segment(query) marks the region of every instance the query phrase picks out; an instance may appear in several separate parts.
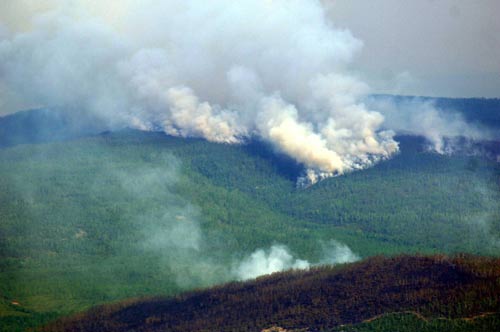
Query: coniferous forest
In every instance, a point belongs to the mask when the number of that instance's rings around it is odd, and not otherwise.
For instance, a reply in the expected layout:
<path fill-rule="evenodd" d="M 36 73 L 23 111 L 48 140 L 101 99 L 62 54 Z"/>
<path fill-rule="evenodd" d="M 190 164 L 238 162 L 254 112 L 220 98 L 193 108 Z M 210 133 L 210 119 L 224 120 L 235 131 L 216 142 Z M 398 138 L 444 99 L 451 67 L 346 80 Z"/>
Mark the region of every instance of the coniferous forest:
<path fill-rule="evenodd" d="M 356 331 L 359 323 L 362 330 L 374 326 L 375 330 L 383 326 L 384 330 L 393 327 L 399 328 L 401 321 L 415 328 L 434 329 L 443 328 L 450 331 L 484 330 L 495 331 L 499 326 L 499 296 L 500 288 L 498 284 L 500 260 L 461 255 L 453 257 L 437 256 L 400 256 L 391 258 L 373 257 L 363 262 L 335 268 L 329 267 L 316 268 L 305 272 L 301 271 L 278 273 L 246 283 L 233 283 L 201 291 L 190 292 L 170 299 L 158 298 L 106 305 L 68 319 L 63 319 L 47 327 L 45 331 L 93 331 L 97 332 L 118 331 L 258 331 L 280 327 L 287 331 L 332 331 L 339 326 Z"/>
<path fill-rule="evenodd" d="M 327 0 L 0 0 L 0 332 L 500 332 L 500 33 L 500 1 Z"/>
<path fill-rule="evenodd" d="M 397 136 L 401 151 L 397 155 L 366 170 L 327 179 L 307 188 L 297 187 L 296 179 L 304 173 L 301 166 L 263 142 L 254 140 L 238 145 L 217 144 L 198 139 L 175 138 L 164 134 L 129 130 L 93 133 L 72 129 L 54 112 L 28 111 L 3 118 L 0 124 L 3 146 L 0 150 L 0 200 L 1 328 L 8 332 L 41 325 L 63 315 L 73 314 L 97 305 L 146 296 L 172 296 L 194 288 L 207 287 L 234 280 L 233 266 L 258 249 L 282 243 L 297 257 L 316 263 L 324 262 L 324 249 L 332 240 L 347 245 L 360 260 L 379 254 L 388 257 L 400 254 L 448 254 L 465 253 L 498 256 L 500 227 L 500 165 L 495 158 L 499 148 L 495 142 L 484 142 L 459 153 L 444 155 L 428 151 L 425 138 L 408 135 Z M 462 318 L 493 309 L 493 301 L 487 309 L 473 299 L 474 304 L 457 306 L 435 302 L 429 307 L 420 302 L 408 302 L 404 310 L 396 310 L 401 303 L 363 314 L 362 301 L 355 304 L 362 315 L 351 319 L 325 318 L 313 311 L 307 321 L 327 319 L 321 328 L 333 328 L 341 323 L 356 324 L 351 328 L 370 331 L 400 324 L 417 325 L 430 331 L 442 329 L 443 317 Z M 304 276 L 321 279 L 332 273 L 342 275 L 353 269 L 386 263 L 382 257 L 350 267 L 317 269 L 285 275 L 292 280 Z M 187 225 L 180 237 L 187 240 L 173 247 L 157 239 L 156 234 L 168 234 L 173 221 Z M 286 314 L 278 303 L 273 305 L 287 328 L 285 316 L 309 310 L 310 298 Z M 467 331 L 469 320 L 446 321 L 450 330 Z M 494 324 L 496 315 L 487 316 L 476 321 Z M 142 299 L 109 307 L 108 313 Z M 483 121 L 493 121 L 497 113 L 484 113 Z M 497 261 L 477 258 L 484 267 Z M 435 262 L 435 258 L 416 258 L 418 262 Z M 464 255 L 468 267 L 476 258 Z M 470 277 L 450 276 L 460 283 Z M 426 313 L 424 321 L 410 312 Z M 243 292 L 251 283 L 235 286 Z M 474 101 L 438 101 L 468 104 Z M 22 132 L 29 124 L 33 131 Z M 148 317 L 155 315 L 141 308 Z M 415 258 L 408 257 L 400 260 L 407 262 Z M 403 287 L 396 281 L 391 287 Z M 453 269 L 443 273 L 458 273 Z M 362 322 L 376 316 L 372 322 Z"/>

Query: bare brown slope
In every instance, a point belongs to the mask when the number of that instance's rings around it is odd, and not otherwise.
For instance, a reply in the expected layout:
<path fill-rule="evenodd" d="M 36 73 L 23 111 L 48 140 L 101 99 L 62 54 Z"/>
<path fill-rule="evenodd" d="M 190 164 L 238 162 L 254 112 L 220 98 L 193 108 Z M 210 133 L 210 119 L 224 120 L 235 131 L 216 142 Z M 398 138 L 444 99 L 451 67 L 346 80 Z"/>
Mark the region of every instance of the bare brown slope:
<path fill-rule="evenodd" d="M 500 259 L 495 259 L 467 256 L 448 258 L 440 256 L 426 257 L 401 256 L 393 258 L 376 257 L 340 268 L 323 267 L 307 271 L 281 273 L 244 283 L 233 283 L 211 289 L 189 293 L 170 299 L 159 298 L 100 307 L 83 314 L 57 322 L 44 331 L 83 331 L 87 332 L 122 331 L 258 331 L 271 326 L 280 326 L 286 328 L 307 328 L 315 330 L 351 323 L 357 323 L 381 314 L 411 310 L 427 317 L 469 317 L 483 313 L 500 311 Z"/>

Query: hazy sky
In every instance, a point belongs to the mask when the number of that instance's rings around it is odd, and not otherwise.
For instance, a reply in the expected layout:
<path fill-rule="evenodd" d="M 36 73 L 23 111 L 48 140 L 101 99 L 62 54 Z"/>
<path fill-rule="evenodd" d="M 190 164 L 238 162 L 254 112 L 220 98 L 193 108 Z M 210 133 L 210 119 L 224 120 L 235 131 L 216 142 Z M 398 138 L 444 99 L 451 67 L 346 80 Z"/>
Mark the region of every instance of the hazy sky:
<path fill-rule="evenodd" d="M 363 41 L 364 47 L 352 63 L 352 70 L 370 85 L 373 92 L 415 95 L 459 97 L 500 97 L 500 18 L 500 0 L 322 0 L 328 9 L 328 15 L 333 23 L 338 27 L 349 29 L 355 37 Z M 5 29 L 12 31 L 26 30 L 30 26 L 29 21 L 38 13 L 61 4 L 71 6 L 72 0 L 0 0 L 0 40 Z M 126 4 L 134 1 L 106 1 L 81 0 L 77 2 L 88 2 L 91 11 L 105 16 L 106 21 L 117 22 L 127 9 Z M 4 89 L 0 78 L 0 103 L 3 113 L 30 106 L 23 104 L 23 100 Z"/>
<path fill-rule="evenodd" d="M 329 15 L 337 26 L 347 28 L 358 38 L 364 41 L 364 48 L 355 63 L 356 67 L 366 78 L 374 90 L 395 93 L 437 96 L 466 97 L 479 96 L 500 98 L 500 1 L 494 0 L 323 0 L 329 6 Z"/>

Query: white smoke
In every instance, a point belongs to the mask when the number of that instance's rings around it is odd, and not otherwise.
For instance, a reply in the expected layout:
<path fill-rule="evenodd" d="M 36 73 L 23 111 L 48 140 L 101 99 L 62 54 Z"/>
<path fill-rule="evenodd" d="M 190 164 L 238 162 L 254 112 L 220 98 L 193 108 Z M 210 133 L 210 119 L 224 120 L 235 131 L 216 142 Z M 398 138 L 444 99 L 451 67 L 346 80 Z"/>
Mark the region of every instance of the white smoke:
<path fill-rule="evenodd" d="M 360 257 L 356 254 L 346 245 L 340 242 L 332 240 L 322 246 L 323 252 L 323 257 L 320 262 L 320 264 L 326 264 L 330 265 L 343 264 L 353 262 L 360 260 Z"/>
<path fill-rule="evenodd" d="M 337 241 L 332 240 L 327 245 L 323 245 L 323 258 L 317 263 L 313 264 L 306 260 L 299 259 L 294 257 L 286 246 L 282 245 L 273 245 L 268 250 L 258 249 L 238 264 L 233 269 L 233 274 L 237 279 L 242 280 L 253 279 L 260 276 L 282 271 L 293 269 L 309 269 L 311 266 L 329 264 L 329 265 L 342 264 L 356 261 L 360 259 L 359 255 L 354 254 L 348 246 Z"/>
<path fill-rule="evenodd" d="M 291 255 L 286 247 L 282 245 L 273 245 L 270 249 L 266 251 L 262 249 L 257 250 L 239 264 L 234 271 L 237 278 L 241 280 L 252 279 L 260 276 L 290 269 L 306 269 L 310 267 L 310 263 L 307 261 L 295 258 Z"/>
<path fill-rule="evenodd" d="M 201 137 L 214 142 L 236 143 L 254 135 L 264 138 L 276 148 L 304 164 L 308 170 L 305 182 L 313 182 L 320 178 L 363 168 L 396 152 L 398 148 L 391 131 L 381 131 L 384 116 L 368 109 L 360 100 L 368 91 L 367 86 L 347 73 L 347 66 L 363 45 L 349 31 L 336 28 L 327 20 L 321 2 L 316 0 L 244 0 L 240 1 L 150 0 L 145 1 L 129 0 L 104 4 L 95 0 L 75 0 L 69 5 L 63 1 L 52 0 L 36 7 L 24 1 L 14 6 L 0 4 L 0 13 L 4 7 L 19 7 L 12 15 L 26 16 L 24 24 L 5 19 L 0 45 L 0 84 L 6 92 L 3 96 L 20 96 L 27 104 L 83 111 L 92 114 L 112 127 L 130 126 L 144 130 L 162 130 L 171 135 Z"/>
<path fill-rule="evenodd" d="M 420 98 L 406 98 L 400 101 L 396 101 L 390 97 L 378 97 L 371 98 L 366 102 L 372 107 L 378 110 L 384 115 L 385 119 L 384 125 L 402 134 L 407 134 L 420 135 L 426 138 L 430 145 L 430 149 L 435 152 L 442 154 L 448 154 L 454 152 L 456 147 L 455 142 L 460 138 L 471 140 L 483 140 L 493 138 L 493 136 L 489 129 L 483 128 L 478 124 L 468 123 L 460 113 L 450 110 L 439 109 L 432 100 L 427 100 Z"/>

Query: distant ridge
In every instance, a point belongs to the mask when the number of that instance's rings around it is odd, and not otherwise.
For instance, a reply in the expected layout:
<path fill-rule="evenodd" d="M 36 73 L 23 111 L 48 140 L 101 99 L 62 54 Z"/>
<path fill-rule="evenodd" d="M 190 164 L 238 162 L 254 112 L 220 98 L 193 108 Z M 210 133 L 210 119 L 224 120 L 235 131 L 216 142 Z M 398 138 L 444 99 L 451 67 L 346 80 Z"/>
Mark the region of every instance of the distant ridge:
<path fill-rule="evenodd" d="M 80 119 L 76 116 L 72 117 L 67 116 L 64 112 L 46 109 L 34 109 L 21 111 L 0 117 L 0 147 L 7 147 L 22 144 L 32 144 L 66 140 L 98 133 L 98 129 L 94 128 L 90 121 Z"/>
<path fill-rule="evenodd" d="M 34 109 L 21 111 L 0 117 L 0 147 L 12 146 L 20 144 L 29 144 L 65 140 L 95 134 L 107 130 L 105 126 L 97 125 L 97 121 L 77 112 L 64 112 L 60 110 L 44 109 Z M 414 99 L 418 99 L 435 102 L 436 106 L 445 111 L 450 110 L 459 111 L 468 121 L 481 123 L 487 127 L 500 130 L 500 99 L 496 98 L 439 98 L 420 96 L 408 96 L 379 94 L 370 96 L 370 98 L 389 98 L 397 103 Z"/>
<path fill-rule="evenodd" d="M 443 111 L 453 111 L 461 113 L 467 121 L 480 123 L 489 128 L 500 129 L 500 98 L 453 98 L 435 97 L 421 96 L 399 95 L 374 94 L 369 97 L 371 98 L 378 99 L 389 98 L 397 104 L 416 99 L 426 101 L 433 102 L 437 108 Z"/>

